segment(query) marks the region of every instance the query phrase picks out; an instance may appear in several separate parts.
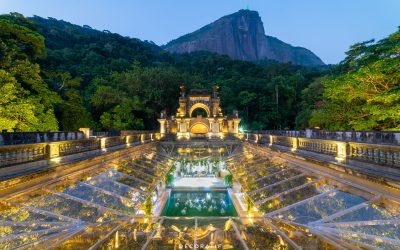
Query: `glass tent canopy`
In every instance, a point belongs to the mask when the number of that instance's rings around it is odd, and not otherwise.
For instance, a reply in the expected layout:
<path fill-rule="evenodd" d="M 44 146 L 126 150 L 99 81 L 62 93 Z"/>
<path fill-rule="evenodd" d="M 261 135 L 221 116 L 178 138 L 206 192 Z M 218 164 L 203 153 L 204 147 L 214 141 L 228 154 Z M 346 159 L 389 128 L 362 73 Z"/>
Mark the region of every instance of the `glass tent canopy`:
<path fill-rule="evenodd" d="M 249 249 L 400 249 L 400 219 L 399 202 L 361 187 L 355 187 L 348 183 L 313 172 L 308 169 L 294 166 L 286 162 L 259 154 L 245 147 L 240 153 L 236 150 L 224 156 L 227 165 L 247 202 L 253 206 L 246 216 L 230 217 L 145 217 L 143 213 L 143 205 L 149 198 L 154 204 L 160 197 L 159 189 L 174 161 L 174 157 L 154 149 L 144 152 L 143 157 L 112 166 L 103 166 L 85 173 L 85 171 L 58 179 L 37 188 L 17 194 L 0 202 L 0 249 L 185 249 Z"/>

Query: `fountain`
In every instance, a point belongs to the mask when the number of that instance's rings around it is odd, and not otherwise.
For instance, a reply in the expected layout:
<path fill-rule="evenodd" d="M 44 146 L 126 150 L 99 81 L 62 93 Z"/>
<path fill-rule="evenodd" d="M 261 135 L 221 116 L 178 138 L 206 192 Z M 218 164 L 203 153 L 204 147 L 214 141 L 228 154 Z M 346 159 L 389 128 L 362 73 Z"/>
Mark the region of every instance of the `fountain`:
<path fill-rule="evenodd" d="M 189 190 L 173 190 L 172 191 L 165 207 L 161 215 L 170 216 L 237 216 L 237 213 L 228 194 L 225 190 L 211 190 L 205 191 L 193 190 Z"/>

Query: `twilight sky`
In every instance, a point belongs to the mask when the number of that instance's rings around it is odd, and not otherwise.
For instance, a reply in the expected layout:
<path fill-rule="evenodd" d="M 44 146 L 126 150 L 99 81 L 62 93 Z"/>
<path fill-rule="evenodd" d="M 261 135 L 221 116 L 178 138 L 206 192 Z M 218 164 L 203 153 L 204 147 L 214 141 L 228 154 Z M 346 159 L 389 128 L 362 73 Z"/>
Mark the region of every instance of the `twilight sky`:
<path fill-rule="evenodd" d="M 266 33 L 292 45 L 305 47 L 313 51 L 326 63 L 338 63 L 345 57 L 344 53 L 352 43 L 368 40 L 374 38 L 378 40 L 396 31 L 400 23 L 400 0 L 247 0 L 142 0 L 117 0 L 113 1 L 99 0 L 0 0 L 0 14 L 12 12 L 18 12 L 28 16 L 36 15 L 44 17 L 52 17 L 81 25 L 88 25 L 96 29 L 102 30 L 106 29 L 125 36 L 135 37 L 144 40 L 150 40 L 160 45 L 187 33 L 191 32 L 225 15 L 247 8 L 258 11 L 263 21 Z"/>

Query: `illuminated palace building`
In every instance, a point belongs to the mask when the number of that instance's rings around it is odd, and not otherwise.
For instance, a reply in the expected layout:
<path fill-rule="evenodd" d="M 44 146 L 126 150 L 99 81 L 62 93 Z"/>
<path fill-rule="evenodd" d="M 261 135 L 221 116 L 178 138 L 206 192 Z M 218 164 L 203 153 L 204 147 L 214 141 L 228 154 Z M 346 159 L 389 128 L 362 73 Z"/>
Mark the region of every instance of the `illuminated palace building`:
<path fill-rule="evenodd" d="M 394 249 L 400 249 L 400 213 L 399 209 L 400 187 L 399 134 L 393 133 L 322 131 L 270 131 L 243 133 L 239 131 L 240 119 L 237 112 L 227 117 L 221 111 L 218 87 L 214 86 L 211 92 L 181 88 L 178 112 L 172 117 L 163 112 L 158 120 L 160 124 L 160 132 L 123 131 L 119 134 L 104 132 L 93 133 L 87 127 L 75 132 L 2 133 L 0 151 L 0 249 Z"/>
<path fill-rule="evenodd" d="M 212 94 L 211 94 L 203 90 L 193 90 L 187 95 L 186 95 L 184 86 L 181 87 L 181 95 L 179 99 L 179 107 L 175 116 L 168 117 L 164 112 L 158 120 L 160 124 L 160 132 L 162 135 L 167 134 L 176 134 L 178 139 L 187 138 L 185 139 L 196 138 L 201 138 L 205 137 L 212 138 L 223 138 L 224 134 L 238 134 L 240 120 L 236 111 L 233 116 L 229 117 L 223 115 L 220 105 L 220 99 L 218 95 L 218 86 L 214 85 Z"/>

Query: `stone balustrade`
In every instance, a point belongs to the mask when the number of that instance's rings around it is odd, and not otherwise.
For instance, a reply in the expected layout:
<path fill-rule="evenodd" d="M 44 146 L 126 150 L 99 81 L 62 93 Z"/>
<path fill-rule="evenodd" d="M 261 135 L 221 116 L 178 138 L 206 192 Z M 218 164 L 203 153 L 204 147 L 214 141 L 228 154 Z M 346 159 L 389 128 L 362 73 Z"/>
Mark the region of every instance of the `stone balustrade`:
<path fill-rule="evenodd" d="M 101 149 L 101 141 L 98 139 L 91 139 L 87 140 L 71 141 L 53 143 L 49 145 L 52 146 L 58 147 L 58 152 L 57 149 L 52 150 L 52 152 L 56 152 L 56 155 L 52 155 L 56 157 L 57 157 L 57 152 L 59 156 L 63 156 L 84 152 L 99 149 Z M 111 139 L 112 137 L 108 138 Z"/>
<path fill-rule="evenodd" d="M 315 139 L 311 138 L 295 137 L 268 134 L 266 133 L 245 133 L 240 137 L 244 140 L 255 143 L 271 146 L 276 145 L 286 147 L 293 152 L 299 150 L 334 156 L 337 161 L 341 162 L 349 160 L 361 161 L 368 163 L 382 165 L 396 168 L 400 168 L 400 145 L 391 145 L 371 143 L 350 142 L 346 141 L 337 140 Z"/>
<path fill-rule="evenodd" d="M 383 165 L 400 168 L 400 158 L 399 160 L 400 152 L 400 146 L 392 146 L 371 144 L 360 143 L 356 143 L 350 142 L 348 145 L 348 156 L 350 159 Z"/>
<path fill-rule="evenodd" d="M 275 130 L 257 131 L 251 132 L 258 134 L 279 136 L 305 138 L 314 139 L 333 140 L 338 141 L 359 142 L 368 143 L 387 144 L 400 145 L 400 132 L 384 131 L 333 131 L 325 130 L 308 129 L 304 130 Z"/>
<path fill-rule="evenodd" d="M 124 136 L 129 135 L 146 134 L 157 133 L 160 131 L 152 131 L 136 130 L 124 130 L 126 131 L 122 131 L 121 130 L 120 135 Z"/>
<path fill-rule="evenodd" d="M 329 140 L 309 139 L 303 138 L 296 138 L 292 141 L 296 141 L 296 139 L 298 143 L 297 148 L 301 150 L 311 151 L 314 152 L 332 155 L 337 155 L 338 151 L 338 147 L 337 142 Z"/>
<path fill-rule="evenodd" d="M 65 156 L 96 150 L 106 150 L 110 148 L 137 143 L 143 143 L 161 139 L 161 135 L 159 133 L 147 132 L 143 132 L 130 135 L 121 136 L 105 137 L 93 138 L 82 140 L 74 140 L 51 142 L 42 143 L 24 144 L 0 146 L 0 168 L 6 167 L 19 164 L 43 160 L 59 159 Z"/>
<path fill-rule="evenodd" d="M 121 136 L 121 132 L 119 131 L 91 131 L 90 134 L 90 136 L 97 137 L 106 137 Z"/>
<path fill-rule="evenodd" d="M 85 139 L 85 134 L 81 131 L 70 131 L 66 132 L 63 131 L 59 132 L 0 132 L 0 146 L 6 145 L 29 144 L 47 142 L 61 141 L 74 140 L 80 140 Z"/>
<path fill-rule="evenodd" d="M 126 144 L 126 137 L 124 136 L 117 136 L 115 137 L 108 137 L 102 138 L 102 141 L 104 141 L 104 146 L 101 147 L 103 148 L 108 148 L 120 145 Z"/>
<path fill-rule="evenodd" d="M 80 140 L 88 139 L 92 137 L 107 137 L 130 136 L 136 136 L 142 134 L 154 134 L 159 131 L 101 131 L 99 132 L 93 131 L 89 128 L 81 128 L 80 131 L 68 131 L 46 132 L 0 132 L 0 146 L 7 145 L 30 144 L 48 142 L 50 142 Z M 148 140 L 152 138 L 147 138 L 144 140 Z"/>
<path fill-rule="evenodd" d="M 38 143 L 34 144 L 26 144 L 6 146 L 0 146 L 0 167 L 11 165 L 18 164 L 26 162 L 42 160 L 46 159 L 50 156 L 49 153 L 49 148 L 47 143 Z"/>

